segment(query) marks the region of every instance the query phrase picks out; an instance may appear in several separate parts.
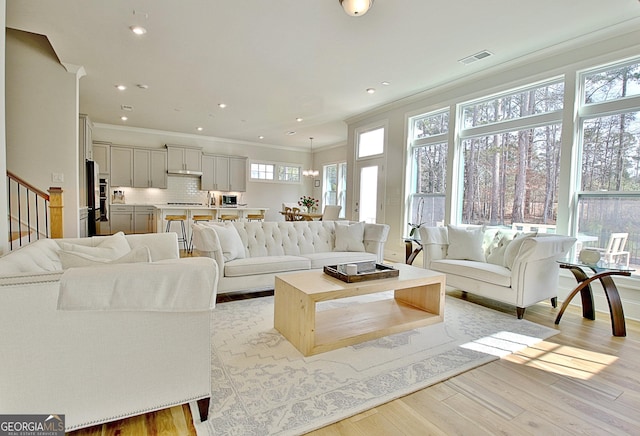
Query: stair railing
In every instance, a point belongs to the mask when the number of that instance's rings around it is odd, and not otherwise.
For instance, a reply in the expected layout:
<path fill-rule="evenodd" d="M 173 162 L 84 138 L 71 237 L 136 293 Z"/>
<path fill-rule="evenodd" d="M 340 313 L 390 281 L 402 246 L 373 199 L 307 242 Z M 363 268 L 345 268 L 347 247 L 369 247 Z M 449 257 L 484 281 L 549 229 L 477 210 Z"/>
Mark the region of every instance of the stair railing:
<path fill-rule="evenodd" d="M 30 243 L 35 240 L 52 237 L 51 228 L 62 229 L 61 214 L 53 213 L 51 217 L 49 213 L 50 203 L 50 195 L 7 170 L 7 194 L 9 221 L 9 249 L 14 250 L 14 240 L 19 241 L 19 246 Z M 60 215 L 60 222 L 53 222 L 53 215 Z M 50 192 L 55 192 L 61 194 L 61 188 L 51 188 Z M 23 241 L 26 236 L 27 242 Z"/>

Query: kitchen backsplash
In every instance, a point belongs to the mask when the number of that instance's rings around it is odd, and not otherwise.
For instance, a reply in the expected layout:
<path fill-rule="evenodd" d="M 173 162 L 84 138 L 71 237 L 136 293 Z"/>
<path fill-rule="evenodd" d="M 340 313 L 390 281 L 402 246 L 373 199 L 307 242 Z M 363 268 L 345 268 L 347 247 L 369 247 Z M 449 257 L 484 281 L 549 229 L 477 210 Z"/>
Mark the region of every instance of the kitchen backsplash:
<path fill-rule="evenodd" d="M 164 204 L 172 202 L 206 203 L 207 197 L 207 191 L 200 191 L 200 178 L 187 176 L 168 176 L 167 189 L 145 188 L 116 188 L 125 192 L 125 202 L 128 204 Z"/>
<path fill-rule="evenodd" d="M 112 195 L 114 190 L 125 191 L 125 204 L 162 204 L 179 202 L 190 203 L 197 203 L 206 204 L 207 200 L 207 191 L 200 191 L 200 178 L 193 176 L 173 176 L 169 175 L 167 181 L 167 189 L 147 188 L 111 188 L 110 190 Z M 238 192 L 238 202 L 242 203 L 243 194 Z M 219 192 L 215 192 L 217 201 L 219 201 Z"/>

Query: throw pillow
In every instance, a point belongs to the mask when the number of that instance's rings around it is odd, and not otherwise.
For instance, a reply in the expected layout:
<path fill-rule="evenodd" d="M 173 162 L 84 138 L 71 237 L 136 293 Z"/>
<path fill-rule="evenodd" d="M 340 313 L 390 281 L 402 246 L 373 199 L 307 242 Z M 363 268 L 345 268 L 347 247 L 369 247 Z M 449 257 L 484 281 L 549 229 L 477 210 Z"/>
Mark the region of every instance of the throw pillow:
<path fill-rule="evenodd" d="M 524 241 L 529 237 L 533 237 L 537 235 L 537 231 L 532 233 L 521 233 L 517 234 L 515 238 L 509 243 L 505 250 L 504 257 L 504 266 L 511 269 L 516 258 Z"/>
<path fill-rule="evenodd" d="M 485 254 L 482 246 L 484 237 L 484 227 L 460 227 L 448 225 L 448 243 L 449 241 L 446 259 L 470 260 L 484 262 L 485 260 Z"/>
<path fill-rule="evenodd" d="M 364 252 L 365 248 L 363 240 L 364 236 L 364 222 L 361 222 L 348 224 L 336 222 L 335 231 L 335 242 L 334 251 L 339 251 Z"/>
<path fill-rule="evenodd" d="M 62 264 L 62 268 L 65 269 L 76 267 L 99 266 L 104 265 L 128 263 L 149 263 L 151 259 L 149 248 L 145 246 L 140 246 L 133 249 L 128 253 L 114 260 L 109 260 L 92 256 L 84 253 L 63 250 L 58 253 Z"/>
<path fill-rule="evenodd" d="M 508 246 L 513 239 L 507 236 L 502 236 L 496 244 L 492 246 L 490 251 L 486 258 L 486 262 L 491 263 L 496 265 L 505 266 L 505 253 Z"/>
<path fill-rule="evenodd" d="M 101 258 L 107 260 L 114 260 L 132 251 L 125 237 L 123 232 L 119 232 L 111 236 L 106 237 L 96 246 L 90 246 L 68 243 L 60 240 L 59 244 L 60 248 L 65 251 L 74 252 L 90 255 L 96 258 Z"/>
<path fill-rule="evenodd" d="M 223 254 L 224 260 L 227 262 L 236 259 L 241 259 L 245 258 L 245 249 L 237 229 L 232 224 L 228 224 L 224 226 L 216 225 L 210 227 L 214 229 L 218 237 Z"/>

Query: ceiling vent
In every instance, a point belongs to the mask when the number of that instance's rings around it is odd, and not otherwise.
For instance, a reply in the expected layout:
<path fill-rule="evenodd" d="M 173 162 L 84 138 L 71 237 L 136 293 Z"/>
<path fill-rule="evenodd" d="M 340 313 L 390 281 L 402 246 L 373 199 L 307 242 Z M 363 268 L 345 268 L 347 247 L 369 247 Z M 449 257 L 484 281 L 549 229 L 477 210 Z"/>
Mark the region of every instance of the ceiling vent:
<path fill-rule="evenodd" d="M 458 62 L 463 63 L 461 64 L 467 65 L 488 57 L 492 56 L 492 53 L 486 50 L 482 51 L 467 57 L 459 60 Z"/>
<path fill-rule="evenodd" d="M 133 107 L 129 105 L 121 105 L 121 109 L 125 111 L 133 111 Z"/>

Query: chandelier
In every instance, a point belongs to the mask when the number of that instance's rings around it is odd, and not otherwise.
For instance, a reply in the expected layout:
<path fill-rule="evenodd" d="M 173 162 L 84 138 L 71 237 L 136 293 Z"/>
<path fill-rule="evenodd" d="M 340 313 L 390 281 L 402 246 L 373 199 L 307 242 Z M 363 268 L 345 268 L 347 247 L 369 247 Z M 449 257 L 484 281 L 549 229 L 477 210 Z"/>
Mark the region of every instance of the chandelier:
<path fill-rule="evenodd" d="M 370 9 L 373 4 L 373 0 L 338 0 L 346 13 L 351 16 L 360 16 L 365 14 Z"/>
<path fill-rule="evenodd" d="M 303 176 L 310 177 L 316 177 L 320 174 L 318 170 L 310 169 L 306 169 L 302 171 Z M 310 137 L 311 155 L 312 161 L 313 163 L 313 145 L 312 140 L 313 142 L 313 137 Z"/>

